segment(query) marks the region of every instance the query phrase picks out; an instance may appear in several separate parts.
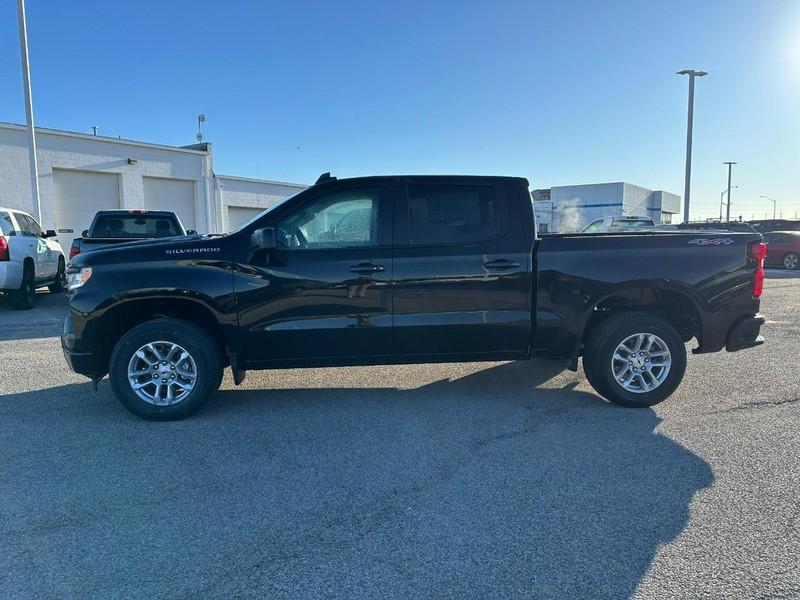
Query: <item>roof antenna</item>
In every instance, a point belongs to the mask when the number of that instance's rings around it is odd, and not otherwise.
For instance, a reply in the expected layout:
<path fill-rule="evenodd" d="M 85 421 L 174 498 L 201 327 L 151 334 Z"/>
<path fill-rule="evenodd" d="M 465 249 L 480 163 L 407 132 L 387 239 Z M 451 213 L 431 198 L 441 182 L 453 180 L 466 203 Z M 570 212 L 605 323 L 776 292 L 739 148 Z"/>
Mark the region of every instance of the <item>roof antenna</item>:
<path fill-rule="evenodd" d="M 204 135 L 202 125 L 206 119 L 205 114 L 200 114 L 197 116 L 198 128 L 198 133 L 196 134 L 196 138 L 198 142 L 202 142 Z"/>
<path fill-rule="evenodd" d="M 331 176 L 330 172 L 324 172 L 326 173 L 322 173 L 316 181 L 315 184 L 316 185 L 330 181 L 335 180 L 336 180 L 336 177 L 332 176 Z"/>

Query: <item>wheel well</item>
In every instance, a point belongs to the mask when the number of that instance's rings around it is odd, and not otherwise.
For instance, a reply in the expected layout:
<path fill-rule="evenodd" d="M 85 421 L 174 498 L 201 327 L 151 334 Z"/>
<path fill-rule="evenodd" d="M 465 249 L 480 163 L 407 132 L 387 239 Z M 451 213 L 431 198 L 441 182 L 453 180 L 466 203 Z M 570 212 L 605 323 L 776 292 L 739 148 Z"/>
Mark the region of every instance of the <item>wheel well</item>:
<path fill-rule="evenodd" d="M 209 333 L 218 344 L 221 354 L 227 362 L 226 343 L 220 324 L 209 309 L 195 301 L 171 299 L 149 299 L 129 302 L 120 305 L 111 309 L 104 315 L 101 327 L 102 335 L 105 345 L 101 350 L 104 362 L 107 363 L 113 350 L 117 343 L 128 331 L 141 324 L 158 318 L 173 318 L 187 321 L 199 326 Z"/>
<path fill-rule="evenodd" d="M 700 341 L 702 333 L 700 315 L 694 302 L 685 294 L 669 290 L 660 290 L 648 288 L 619 293 L 606 298 L 595 306 L 584 330 L 582 342 L 586 340 L 595 328 L 609 317 L 624 311 L 646 312 L 663 319 L 672 325 L 686 342 L 696 337 Z"/>

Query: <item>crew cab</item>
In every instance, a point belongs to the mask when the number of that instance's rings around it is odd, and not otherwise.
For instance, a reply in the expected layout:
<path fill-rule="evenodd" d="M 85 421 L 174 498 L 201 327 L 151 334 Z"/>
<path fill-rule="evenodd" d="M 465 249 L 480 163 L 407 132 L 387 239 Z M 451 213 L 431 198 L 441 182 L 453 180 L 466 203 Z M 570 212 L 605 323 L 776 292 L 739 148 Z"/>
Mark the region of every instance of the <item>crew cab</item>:
<path fill-rule="evenodd" d="M 63 291 L 66 265 L 65 257 L 54 230 L 44 231 L 32 215 L 19 210 L 0 207 L 0 291 L 7 295 L 13 307 L 19 309 L 29 309 L 33 307 L 36 289 L 45 286 L 54 294 Z"/>
<path fill-rule="evenodd" d="M 64 324 L 62 347 L 70 368 L 96 381 L 109 374 L 114 395 L 132 412 L 147 419 L 183 419 L 200 409 L 216 392 L 227 365 L 238 385 L 252 369 L 443 362 L 524 360 L 537 356 L 553 356 L 575 371 L 581 356 L 588 381 L 607 400 L 630 407 L 649 407 L 667 398 L 680 383 L 686 366 L 686 342 L 696 339 L 695 353 L 739 350 L 762 344 L 759 305 L 763 282 L 764 247 L 759 234 L 727 232 L 635 232 L 537 237 L 528 182 L 523 178 L 451 176 L 382 176 L 338 180 L 325 174 L 311 187 L 260 214 L 230 234 L 140 242 L 75 256 L 68 268 L 69 313 Z"/>
<path fill-rule="evenodd" d="M 70 250 L 70 259 L 82 252 L 97 250 L 113 245 L 147 239 L 194 235 L 195 231 L 186 231 L 177 215 L 170 211 L 142 210 L 103 210 L 96 213 L 89 229 L 83 231 L 81 237 L 73 239 Z"/>

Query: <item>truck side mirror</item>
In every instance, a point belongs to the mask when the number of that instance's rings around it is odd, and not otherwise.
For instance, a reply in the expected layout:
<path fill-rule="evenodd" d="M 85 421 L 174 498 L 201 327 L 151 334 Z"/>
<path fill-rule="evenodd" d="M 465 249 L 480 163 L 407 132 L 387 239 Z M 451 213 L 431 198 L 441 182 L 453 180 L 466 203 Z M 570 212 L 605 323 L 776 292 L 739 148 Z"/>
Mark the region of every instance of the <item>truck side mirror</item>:
<path fill-rule="evenodd" d="M 197 235 L 197 231 L 195 230 L 189 229 L 191 230 L 187 230 L 186 233 L 188 235 Z"/>
<path fill-rule="evenodd" d="M 85 237 L 84 238 L 88 237 L 89 232 L 88 229 L 86 229 L 81 232 L 81 237 Z"/>
<path fill-rule="evenodd" d="M 251 234 L 251 248 L 256 250 L 267 249 L 272 249 L 277 247 L 276 233 L 274 228 L 270 227 L 257 229 Z"/>
<path fill-rule="evenodd" d="M 57 235 L 56 231 L 51 229 L 47 229 L 45 233 L 45 238 L 49 238 L 56 237 Z"/>

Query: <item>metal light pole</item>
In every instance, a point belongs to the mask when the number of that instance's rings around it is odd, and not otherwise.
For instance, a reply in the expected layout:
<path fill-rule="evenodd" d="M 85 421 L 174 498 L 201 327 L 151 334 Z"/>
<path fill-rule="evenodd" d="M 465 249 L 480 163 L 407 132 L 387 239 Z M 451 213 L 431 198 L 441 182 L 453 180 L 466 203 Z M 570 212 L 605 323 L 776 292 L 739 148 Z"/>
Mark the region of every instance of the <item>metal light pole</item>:
<path fill-rule="evenodd" d="M 723 190 L 722 190 L 720 196 L 721 194 L 720 203 L 720 215 L 719 219 L 721 223 L 722 222 L 723 216 L 723 198 L 724 194 L 728 191 L 727 188 Z M 739 187 L 740 186 L 731 186 L 731 189 L 735 189 Z"/>
<path fill-rule="evenodd" d="M 773 220 L 777 219 L 776 218 L 776 200 L 770 197 L 765 195 L 761 195 L 760 198 L 764 198 L 769 200 L 773 202 Z"/>
<path fill-rule="evenodd" d="M 693 119 L 694 89 L 694 78 L 704 76 L 708 74 L 707 72 L 687 69 L 677 72 L 677 74 L 689 76 L 689 90 L 688 107 L 687 130 L 686 156 L 685 177 L 684 206 L 684 223 L 689 221 L 690 188 L 691 172 L 692 139 Z"/>
<path fill-rule="evenodd" d="M 41 225 L 42 218 L 39 194 L 38 169 L 31 88 L 29 66 L 26 19 L 24 0 L 17 0 L 18 14 L 19 36 L 22 67 L 27 125 L 29 136 L 29 155 L 31 179 L 31 188 L 33 208 L 33 213 Z"/>
<path fill-rule="evenodd" d="M 726 218 L 726 222 L 730 222 L 730 217 L 731 197 L 730 193 L 731 187 L 731 176 L 732 166 L 738 162 L 730 161 L 722 163 L 728 165 L 728 175 L 727 196 L 728 200 L 727 203 Z"/>

